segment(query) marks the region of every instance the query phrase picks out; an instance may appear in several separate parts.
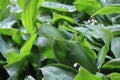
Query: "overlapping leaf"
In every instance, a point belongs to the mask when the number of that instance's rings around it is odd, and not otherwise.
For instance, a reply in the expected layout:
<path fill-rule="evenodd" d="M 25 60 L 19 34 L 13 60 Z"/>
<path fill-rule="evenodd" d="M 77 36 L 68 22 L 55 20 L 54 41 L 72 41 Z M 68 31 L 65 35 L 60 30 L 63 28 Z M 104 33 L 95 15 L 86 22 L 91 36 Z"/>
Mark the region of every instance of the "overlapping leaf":
<path fill-rule="evenodd" d="M 71 5 L 67 5 L 56 2 L 44 2 L 42 5 L 42 7 L 55 10 L 59 11 L 68 12 L 72 12 L 76 11 L 76 10 L 75 6 Z"/>
<path fill-rule="evenodd" d="M 76 0 L 74 3 L 74 4 L 76 7 L 78 11 L 87 13 L 87 14 L 91 15 L 96 11 L 101 8 L 101 7 L 100 3 L 96 0 L 83 0 L 85 1 Z"/>
<path fill-rule="evenodd" d="M 111 80 L 119 80 L 120 78 L 120 73 L 112 73 L 109 75 Z"/>
<path fill-rule="evenodd" d="M 120 58 L 120 50 L 119 52 L 120 48 L 119 45 L 120 47 L 120 37 L 113 37 L 111 44 L 111 49 L 113 53 L 116 58 Z"/>
<path fill-rule="evenodd" d="M 117 59 L 113 59 L 105 63 L 102 67 L 104 69 L 110 69 L 108 70 L 113 69 L 119 69 L 120 68 L 119 64 L 120 65 L 119 61 L 120 63 L 120 59 L 119 58 Z"/>
<path fill-rule="evenodd" d="M 44 67 L 40 69 L 42 72 L 45 80 L 61 80 L 59 79 L 64 80 L 73 80 L 73 79 L 77 73 L 78 72 L 74 69 L 68 66 L 60 64 L 51 64 L 53 65 L 49 65 Z"/>
<path fill-rule="evenodd" d="M 96 72 L 96 65 L 95 61 L 96 59 L 96 55 L 94 51 L 93 51 L 88 47 L 87 47 L 80 45 L 76 42 L 71 42 L 60 40 L 55 40 L 54 47 L 54 54 L 57 61 L 57 62 L 72 66 L 76 63 L 78 63 L 82 66 L 89 70 L 90 71 L 94 73 Z"/>
<path fill-rule="evenodd" d="M 37 4 L 38 0 L 26 0 L 26 2 L 23 9 L 22 14 L 22 22 L 26 30 L 31 34 L 33 34 L 35 31 L 35 24 L 36 18 Z"/>
<path fill-rule="evenodd" d="M 80 68 L 80 71 L 79 72 L 74 79 L 75 80 L 104 80 L 102 78 L 91 73 L 85 69 L 84 68 Z"/>
<path fill-rule="evenodd" d="M 107 14 L 120 13 L 120 8 L 119 10 L 120 6 L 119 4 L 113 4 L 115 5 L 110 5 L 102 8 L 95 12 L 92 16 L 96 15 L 97 14 L 106 15 Z"/>

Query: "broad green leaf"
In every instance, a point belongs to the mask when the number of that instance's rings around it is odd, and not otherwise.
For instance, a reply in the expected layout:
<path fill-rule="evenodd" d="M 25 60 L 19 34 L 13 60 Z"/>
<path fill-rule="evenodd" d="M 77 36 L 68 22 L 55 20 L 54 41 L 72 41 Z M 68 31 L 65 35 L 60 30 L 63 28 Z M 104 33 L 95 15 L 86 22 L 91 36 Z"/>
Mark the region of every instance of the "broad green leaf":
<path fill-rule="evenodd" d="M 64 37 L 60 32 L 58 29 L 53 26 L 49 24 L 45 24 L 41 25 L 39 32 L 39 35 L 41 36 L 38 37 L 37 44 L 42 54 L 41 55 L 42 60 L 43 59 L 48 58 L 52 58 L 53 59 L 54 58 L 53 51 L 53 45 L 54 39 L 63 39 Z"/>
<path fill-rule="evenodd" d="M 109 46 L 112 39 L 112 33 L 108 30 L 102 29 L 101 32 L 101 37 L 103 40 L 105 44 L 100 50 L 98 54 L 97 63 L 97 68 L 99 69 L 104 62 L 105 60 L 105 56 L 106 58 L 107 53 L 109 50 Z"/>
<path fill-rule="evenodd" d="M 101 33 L 99 27 L 99 26 L 90 25 L 86 25 L 86 27 L 75 27 L 76 30 L 84 35 L 93 43 L 99 46 L 99 44 L 96 44 L 98 43 L 94 41 L 93 37 L 97 39 L 100 38 L 101 38 Z"/>
<path fill-rule="evenodd" d="M 41 36 L 39 37 L 38 37 L 37 41 L 37 45 L 41 53 L 41 60 L 48 59 L 54 59 L 53 50 L 53 39 L 50 39 L 46 37 Z"/>
<path fill-rule="evenodd" d="M 41 6 L 42 7 L 55 10 L 58 11 L 68 12 L 72 12 L 76 11 L 76 9 L 73 5 L 69 5 L 63 4 L 56 2 L 46 2 L 48 1 L 44 2 Z"/>
<path fill-rule="evenodd" d="M 9 48 L 8 44 L 3 40 L 1 36 L 0 37 L 0 51 L 5 58 L 5 54 Z"/>
<path fill-rule="evenodd" d="M 22 72 L 24 67 L 25 69 L 26 65 L 27 67 L 29 60 L 33 66 L 36 67 L 36 64 L 34 64 L 34 60 L 35 60 L 33 56 L 34 55 L 30 55 L 32 54 L 25 56 L 27 55 L 21 55 L 14 53 L 9 53 L 9 51 L 6 55 L 8 64 L 6 66 L 5 64 L 5 69 L 6 69 L 10 77 L 10 80 L 15 79 L 16 80 L 20 78 L 21 78 L 20 75 Z"/>
<path fill-rule="evenodd" d="M 7 63 L 10 64 L 11 64 L 20 59 L 20 58 L 19 54 L 15 53 L 13 53 L 7 52 L 6 55 Z"/>
<path fill-rule="evenodd" d="M 82 27 L 78 28 L 80 27 L 74 28 L 80 32 L 82 32 L 84 35 L 85 33 L 85 35 L 88 39 L 92 41 L 92 43 L 96 44 L 96 43 L 93 39 L 93 37 L 97 39 L 99 38 L 103 40 L 105 45 L 99 50 L 98 54 L 97 63 L 97 67 L 100 68 L 100 67 L 104 62 L 106 55 L 109 49 L 109 46 L 112 38 L 112 34 L 109 30 L 103 29 L 101 29 L 97 26 L 93 26 L 95 25 L 91 26 L 93 25 L 89 26 L 87 25 L 86 27 Z"/>
<path fill-rule="evenodd" d="M 4 0 L 0 0 L 0 12 L 5 9 L 8 5 L 9 4 L 9 0 L 6 0 L 2 1 Z M 4 4 L 3 5 L 3 3 L 4 3 Z"/>
<path fill-rule="evenodd" d="M 10 14 L 9 8 L 6 8 L 1 11 L 0 12 L 0 21 L 1 21 L 8 17 Z"/>
<path fill-rule="evenodd" d="M 120 34 L 120 25 L 118 24 L 119 25 L 115 25 L 117 24 L 105 27 L 105 29 L 107 29 L 111 31 L 114 37 L 115 36 L 119 36 Z"/>
<path fill-rule="evenodd" d="M 87 25 L 84 27 L 75 27 L 76 30 L 81 34 L 82 32 L 82 35 L 86 37 L 88 40 L 89 44 L 90 44 L 92 49 L 99 50 L 102 45 L 101 41 L 102 43 L 101 38 L 101 29 L 100 31 L 99 26 L 93 25 Z"/>
<path fill-rule="evenodd" d="M 102 64 L 105 62 L 106 54 L 107 56 L 108 48 L 105 46 L 104 46 L 99 50 L 98 54 L 97 63 L 97 68 L 100 69 Z"/>
<path fill-rule="evenodd" d="M 22 47 L 20 50 L 20 55 L 25 55 L 30 54 L 31 49 L 37 36 L 37 34 L 33 34 L 28 40 L 27 42 L 26 40 L 26 42 Z"/>
<path fill-rule="evenodd" d="M 103 29 L 102 28 L 101 36 L 105 44 L 109 51 L 109 46 L 111 42 L 113 36 L 111 32 L 109 30 Z"/>
<path fill-rule="evenodd" d="M 120 58 L 116 59 L 113 59 L 105 63 L 102 67 L 104 69 L 120 69 Z"/>
<path fill-rule="evenodd" d="M 36 16 L 37 8 L 37 4 L 38 0 L 26 0 L 26 2 L 23 8 L 22 15 L 22 22 L 26 30 L 31 34 L 33 34 L 35 31 L 35 26 Z"/>
<path fill-rule="evenodd" d="M 26 0 L 17 0 L 17 4 L 22 8 L 23 8 Z"/>
<path fill-rule="evenodd" d="M 0 21 L 4 20 L 4 19 L 10 15 L 10 12 L 8 6 L 10 3 L 10 1 L 8 0 L 0 0 Z"/>
<path fill-rule="evenodd" d="M 100 3 L 96 0 L 76 0 L 74 3 L 74 4 L 76 7 L 78 11 L 87 13 L 87 14 L 91 15 L 96 11 L 101 8 L 101 7 Z"/>
<path fill-rule="evenodd" d="M 41 25 L 39 32 L 39 34 L 47 37 L 51 37 L 57 39 L 63 39 L 63 35 L 61 34 L 59 30 L 50 24 L 45 24 Z"/>
<path fill-rule="evenodd" d="M 109 5 L 100 9 L 93 14 L 92 16 L 94 16 L 98 14 L 104 15 L 116 13 L 120 13 L 120 4 L 112 4 L 114 5 Z"/>
<path fill-rule="evenodd" d="M 17 60 L 15 60 L 11 63 L 5 66 L 5 68 L 7 71 L 10 77 L 15 77 L 13 78 L 17 79 L 20 73 L 21 73 L 25 63 L 26 57 L 19 57 L 18 59 L 14 58 Z M 12 56 L 10 52 L 11 57 L 10 55 L 9 58 L 14 56 L 15 57 L 13 54 Z M 12 60 L 14 59 L 9 59 Z"/>
<path fill-rule="evenodd" d="M 47 80 L 73 80 L 73 79 L 77 73 L 78 72 L 74 69 L 68 66 L 60 64 L 51 64 L 53 65 L 48 65 L 42 68 L 38 68 L 42 71 L 44 79 Z"/>
<path fill-rule="evenodd" d="M 9 49 L 6 53 L 5 56 L 7 60 L 7 63 L 9 63 L 5 66 L 13 65 L 13 64 L 18 62 L 22 60 L 24 58 L 26 58 L 26 56 L 21 56 L 17 53 L 15 53 L 17 52 Z"/>
<path fill-rule="evenodd" d="M 58 14 L 54 13 L 53 14 L 53 18 L 52 22 L 54 25 L 56 21 L 57 22 L 59 20 L 64 20 L 69 22 L 70 23 L 74 24 L 77 23 L 73 20 L 75 19 L 70 18 L 70 17 Z"/>
<path fill-rule="evenodd" d="M 112 73 L 109 75 L 110 79 L 111 80 L 119 80 L 120 78 L 120 73 Z"/>
<path fill-rule="evenodd" d="M 12 36 L 13 41 L 20 45 L 22 45 L 24 41 L 23 41 L 21 32 L 19 30 L 15 32 Z"/>
<path fill-rule="evenodd" d="M 18 30 L 19 29 L 11 28 L 0 28 L 0 34 L 5 35 L 11 36 L 15 34 Z"/>
<path fill-rule="evenodd" d="M 75 76 L 74 80 L 104 80 L 102 78 L 95 75 L 91 73 L 85 69 L 84 68 L 80 68 L 80 69 L 79 73 Z"/>
<path fill-rule="evenodd" d="M 95 59 L 96 61 L 96 56 L 95 52 L 88 47 L 84 46 L 81 45 L 76 42 L 70 42 L 62 40 L 55 40 L 54 47 L 54 54 L 57 61 L 57 62 L 65 64 L 72 66 L 76 63 L 78 63 L 82 66 L 84 67 L 91 72 L 94 73 L 96 72 L 96 66 Z"/>
<path fill-rule="evenodd" d="M 38 10 L 39 8 L 40 7 L 41 7 L 43 2 L 46 0 L 38 0 L 37 7 Z"/>
<path fill-rule="evenodd" d="M 59 30 L 63 33 L 66 39 L 71 39 L 75 37 L 73 37 L 74 35 L 75 33 L 75 36 L 77 32 L 74 28 L 74 27 L 69 24 L 70 23 L 64 22 L 64 24 L 60 24 L 59 26 Z"/>
<path fill-rule="evenodd" d="M 111 44 L 111 49 L 113 53 L 116 58 L 120 58 L 120 50 L 119 52 L 120 48 L 120 37 L 113 37 Z"/>
<path fill-rule="evenodd" d="M 71 25 L 66 22 L 63 24 L 59 25 L 59 27 L 61 30 L 65 30 L 69 32 L 76 33 L 78 32 L 71 26 Z"/>
<path fill-rule="evenodd" d="M 33 66 L 34 65 L 35 68 L 36 66 L 36 64 L 34 64 L 34 58 L 31 54 L 29 55 L 22 55 L 14 53 L 12 53 L 8 52 L 6 55 L 8 64 L 6 66 L 5 64 L 5 69 L 6 69 L 10 77 L 10 80 L 12 79 L 16 79 L 16 80 L 20 78 L 21 78 L 20 75 L 22 72 L 24 67 L 25 69 L 26 65 L 27 67 L 29 60 Z"/>

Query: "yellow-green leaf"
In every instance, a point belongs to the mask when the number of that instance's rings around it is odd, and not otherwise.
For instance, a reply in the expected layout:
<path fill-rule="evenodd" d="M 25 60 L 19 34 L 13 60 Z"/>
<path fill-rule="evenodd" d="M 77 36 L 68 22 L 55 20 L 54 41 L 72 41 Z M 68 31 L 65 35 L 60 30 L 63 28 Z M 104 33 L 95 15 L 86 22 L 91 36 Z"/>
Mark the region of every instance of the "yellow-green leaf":
<path fill-rule="evenodd" d="M 35 40 L 37 36 L 37 34 L 33 34 L 23 46 L 20 50 L 20 55 L 25 55 L 30 53 L 32 47 Z"/>
<path fill-rule="evenodd" d="M 94 16 L 98 14 L 105 15 L 107 14 L 120 13 L 120 4 L 115 4 L 113 5 L 109 5 L 100 9 L 93 14 L 92 16 Z"/>
<path fill-rule="evenodd" d="M 33 34 L 35 31 L 35 27 L 34 27 L 36 19 L 36 18 L 37 4 L 38 0 L 26 0 L 26 2 L 23 8 L 22 15 L 22 22 L 26 30 L 31 34 Z"/>

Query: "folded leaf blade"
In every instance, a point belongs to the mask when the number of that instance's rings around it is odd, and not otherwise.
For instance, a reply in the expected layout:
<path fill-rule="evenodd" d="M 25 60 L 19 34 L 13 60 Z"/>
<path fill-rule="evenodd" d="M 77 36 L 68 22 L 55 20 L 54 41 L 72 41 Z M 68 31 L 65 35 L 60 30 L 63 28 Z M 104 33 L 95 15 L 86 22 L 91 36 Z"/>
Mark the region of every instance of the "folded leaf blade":
<path fill-rule="evenodd" d="M 23 9 L 22 14 L 22 22 L 26 30 L 31 34 L 32 34 L 36 31 L 35 30 L 34 24 L 35 26 L 34 22 L 36 21 L 36 12 L 37 8 L 36 10 L 37 6 L 37 1 L 39 0 L 26 0 L 26 2 Z"/>

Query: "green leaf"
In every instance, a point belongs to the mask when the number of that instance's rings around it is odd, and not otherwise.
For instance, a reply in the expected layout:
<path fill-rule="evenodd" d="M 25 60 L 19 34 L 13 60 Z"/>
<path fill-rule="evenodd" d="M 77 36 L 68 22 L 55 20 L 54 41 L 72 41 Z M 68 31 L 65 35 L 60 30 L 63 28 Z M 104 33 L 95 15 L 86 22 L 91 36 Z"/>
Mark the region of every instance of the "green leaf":
<path fill-rule="evenodd" d="M 38 10 L 41 5 L 42 7 L 42 5 L 45 0 L 39 0 L 37 4 L 37 8 Z"/>
<path fill-rule="evenodd" d="M 100 69 L 102 65 L 105 61 L 106 56 L 108 51 L 108 48 L 105 46 L 104 46 L 99 50 L 98 54 L 97 63 L 97 68 Z"/>
<path fill-rule="evenodd" d="M 2 1 L 4 0 L 0 0 L 0 12 L 6 8 L 9 3 L 9 1 L 7 0 Z M 3 5 L 3 3 L 4 3 L 4 4 Z"/>
<path fill-rule="evenodd" d="M 80 68 L 80 69 L 79 73 L 75 76 L 74 80 L 104 80 L 102 78 L 95 75 L 91 73 L 85 69 L 84 68 Z"/>
<path fill-rule="evenodd" d="M 5 68 L 7 71 L 10 77 L 15 77 L 17 79 L 18 76 L 19 76 L 19 75 L 21 73 L 24 66 L 25 60 L 26 60 L 26 57 L 20 57 L 20 56 L 16 60 L 15 55 L 17 56 L 16 54 L 12 54 L 11 52 L 8 60 L 10 60 L 10 64 L 6 65 Z M 11 59 L 10 57 L 12 57 Z M 11 61 L 13 61 L 11 62 Z M 8 53 L 9 54 L 9 53 Z M 13 57 L 14 57 L 14 58 Z M 12 58 L 13 58 L 13 59 Z"/>
<path fill-rule="evenodd" d="M 43 60 L 47 58 L 52 59 L 54 59 L 53 51 L 52 47 L 53 49 L 53 40 L 49 39 L 46 37 L 41 36 L 39 37 L 38 37 L 37 41 L 37 45 L 41 53 L 41 60 Z"/>
<path fill-rule="evenodd" d="M 116 59 L 113 59 L 105 63 L 102 67 L 104 69 L 120 69 L 120 58 Z"/>
<path fill-rule="evenodd" d="M 0 11 L 0 21 L 1 21 L 8 17 L 10 14 L 9 8 L 5 8 L 4 10 L 4 7 L 2 11 Z"/>
<path fill-rule="evenodd" d="M 9 64 L 5 65 L 5 69 L 6 69 L 10 77 L 10 79 L 16 78 L 14 79 L 19 79 L 19 76 L 21 79 L 20 75 L 22 72 L 24 67 L 25 69 L 26 65 L 27 67 L 29 60 L 33 66 L 36 67 L 36 64 L 34 63 L 35 61 L 35 59 L 33 55 L 32 54 L 28 55 L 22 55 L 14 53 L 9 52 L 6 54 L 7 62 Z"/>
<path fill-rule="evenodd" d="M 87 25 L 84 27 L 75 27 L 75 28 L 79 33 L 80 31 L 80 35 L 81 33 L 85 36 L 86 36 L 87 39 L 91 41 L 89 42 L 95 45 L 100 46 L 101 46 L 101 42 L 100 45 L 98 42 L 93 39 L 94 37 L 97 41 L 97 39 L 101 38 L 101 29 L 100 31 L 99 26 L 93 25 Z"/>
<path fill-rule="evenodd" d="M 0 37 L 0 51 L 5 58 L 5 54 L 9 48 L 8 44 L 3 40 L 1 36 Z"/>
<path fill-rule="evenodd" d="M 120 13 L 120 4 L 112 4 L 110 5 L 109 5 L 100 9 L 93 14 L 92 16 L 94 16 L 98 14 L 104 15 L 116 13 Z"/>
<path fill-rule="evenodd" d="M 47 2 L 47 1 L 43 3 L 41 7 L 42 7 L 55 10 L 58 11 L 68 12 L 72 12 L 76 11 L 76 9 L 73 5 L 69 5 L 63 4 L 56 2 Z"/>
<path fill-rule="evenodd" d="M 20 50 L 20 55 L 25 55 L 30 54 L 31 49 L 37 36 L 37 34 L 33 34 L 28 40 L 22 47 Z"/>
<path fill-rule="evenodd" d="M 85 26 L 88 28 L 82 27 L 78 28 L 80 27 L 76 28 L 76 29 L 84 34 L 85 34 L 86 37 L 91 41 L 93 41 L 91 42 L 95 44 L 97 43 L 93 40 L 93 36 L 95 39 L 99 39 L 103 40 L 105 45 L 103 46 L 102 47 L 99 51 L 98 53 L 97 64 L 97 68 L 99 69 L 104 62 L 105 60 L 106 55 L 109 50 L 109 46 L 112 38 L 112 34 L 109 30 L 105 29 L 100 29 L 100 27 L 98 26 L 93 26 L 95 25 L 87 26 L 89 25 Z M 101 44 L 101 43 L 99 40 L 100 44 Z"/>
<path fill-rule="evenodd" d="M 119 80 L 120 78 L 120 73 L 112 73 L 109 75 L 110 79 L 111 80 Z"/>
<path fill-rule="evenodd" d="M 0 28 L 0 34 L 5 35 L 11 36 L 17 32 L 18 30 L 19 29 L 11 28 Z"/>
<path fill-rule="evenodd" d="M 63 39 L 63 35 L 61 34 L 59 30 L 50 24 L 45 24 L 41 25 L 39 32 L 39 34 L 47 37 L 51 37 L 57 39 Z"/>
<path fill-rule="evenodd" d="M 111 32 L 109 30 L 103 29 L 102 30 L 102 34 L 101 32 L 102 35 L 101 36 L 105 44 L 109 51 L 109 46 L 111 42 L 113 36 Z"/>
<path fill-rule="evenodd" d="M 11 53 L 7 52 L 6 55 L 7 63 L 10 64 L 14 62 L 18 59 L 20 59 L 18 54 L 14 53 Z"/>
<path fill-rule="evenodd" d="M 47 80 L 73 80 L 73 79 L 77 73 L 78 72 L 74 69 L 68 66 L 60 64 L 51 64 L 53 65 L 48 65 L 42 68 L 38 68 L 42 71 L 44 79 Z"/>
<path fill-rule="evenodd" d="M 118 24 L 119 25 L 114 24 L 116 25 L 111 25 L 104 28 L 110 30 L 112 32 L 113 36 L 119 36 L 120 34 L 120 25 Z"/>
<path fill-rule="evenodd" d="M 57 62 L 65 64 L 72 66 L 76 63 L 78 63 L 82 66 L 89 70 L 90 72 L 95 73 L 96 71 L 96 65 L 95 61 L 96 59 L 96 55 L 94 51 L 89 48 L 90 47 L 80 45 L 76 42 L 71 42 L 60 40 L 55 40 L 54 47 L 54 54 L 57 61 Z"/>
<path fill-rule="evenodd" d="M 33 34 L 35 31 L 35 25 L 34 27 L 36 19 L 37 5 L 38 0 L 26 0 L 26 2 L 23 9 L 22 14 L 22 22 L 26 30 L 31 34 Z"/>
<path fill-rule="evenodd" d="M 53 51 L 53 45 L 54 39 L 63 39 L 64 37 L 60 32 L 58 29 L 53 26 L 49 24 L 44 24 L 42 25 L 41 26 L 39 32 L 39 36 L 37 40 L 37 43 L 38 47 L 42 54 L 41 53 L 41 58 L 42 60 L 48 58 L 53 59 L 54 58 Z"/>
<path fill-rule="evenodd" d="M 13 41 L 20 45 L 22 45 L 24 41 L 23 41 L 21 32 L 18 30 L 17 32 L 12 35 L 12 37 Z"/>
<path fill-rule="evenodd" d="M 111 49 L 113 53 L 116 58 L 120 58 L 120 50 L 119 52 L 120 48 L 120 37 L 113 37 L 111 44 Z"/>
<path fill-rule="evenodd" d="M 106 58 L 107 53 L 109 50 L 109 46 L 112 39 L 112 33 L 108 30 L 102 29 L 101 32 L 101 36 L 105 44 L 100 50 L 98 54 L 97 63 L 97 68 L 99 69 L 104 62 L 105 60 L 105 56 Z"/>
<path fill-rule="evenodd" d="M 17 4 L 22 8 L 23 8 L 26 0 L 17 0 Z"/>
<path fill-rule="evenodd" d="M 75 24 L 76 22 L 71 18 L 67 16 L 61 15 L 54 13 L 53 14 L 53 18 L 52 23 L 54 24 L 59 20 L 64 20 L 69 22 L 70 23 Z"/>
<path fill-rule="evenodd" d="M 76 0 L 74 3 L 74 4 L 76 7 L 78 11 L 87 13 L 87 14 L 91 15 L 100 8 L 101 8 L 101 7 L 100 3 L 96 0 Z"/>
<path fill-rule="evenodd" d="M 59 25 L 59 27 L 61 30 L 65 30 L 69 32 L 76 33 L 78 32 L 73 28 L 75 27 L 72 27 L 69 23 L 65 22 L 64 24 Z"/>

